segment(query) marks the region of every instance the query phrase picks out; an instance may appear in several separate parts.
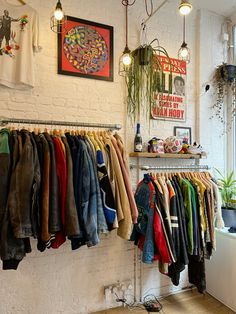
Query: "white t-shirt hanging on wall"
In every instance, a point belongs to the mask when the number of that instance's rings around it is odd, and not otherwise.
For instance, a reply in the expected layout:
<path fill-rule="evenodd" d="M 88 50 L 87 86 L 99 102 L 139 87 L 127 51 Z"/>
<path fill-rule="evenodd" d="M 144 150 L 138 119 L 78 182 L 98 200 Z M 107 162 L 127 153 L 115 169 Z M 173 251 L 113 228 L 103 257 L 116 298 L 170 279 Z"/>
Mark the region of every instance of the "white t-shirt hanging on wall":
<path fill-rule="evenodd" d="M 26 89 L 34 86 L 34 51 L 39 51 L 39 28 L 38 15 L 36 11 L 28 5 L 17 5 L 9 3 L 7 0 L 0 0 L 0 84 L 11 88 L 22 89 Z"/>

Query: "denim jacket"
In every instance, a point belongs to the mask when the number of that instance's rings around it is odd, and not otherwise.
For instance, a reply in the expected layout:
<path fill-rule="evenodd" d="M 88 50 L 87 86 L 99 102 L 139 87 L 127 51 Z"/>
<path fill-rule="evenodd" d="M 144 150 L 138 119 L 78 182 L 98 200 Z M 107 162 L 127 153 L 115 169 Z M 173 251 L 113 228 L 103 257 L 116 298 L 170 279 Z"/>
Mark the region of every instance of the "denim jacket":
<path fill-rule="evenodd" d="M 98 222 L 98 233 L 108 233 L 108 227 L 107 222 L 105 217 L 105 213 L 101 196 L 101 191 L 99 183 L 97 168 L 97 161 L 96 161 L 91 148 L 89 142 L 85 140 L 85 144 L 86 142 L 88 152 L 91 158 L 92 166 L 91 170 L 92 172 L 93 170 L 96 187 L 97 206 Z"/>
<path fill-rule="evenodd" d="M 96 185 L 95 180 L 91 158 L 88 153 L 87 147 L 85 143 L 80 139 L 74 136 L 74 141 L 77 148 L 77 152 L 74 170 L 75 192 L 75 198 L 77 210 L 80 226 L 81 233 L 80 237 L 74 238 L 71 239 L 72 245 L 72 249 L 76 249 L 85 243 L 89 246 L 95 245 L 99 242 L 98 231 L 97 203 Z"/>
<path fill-rule="evenodd" d="M 92 161 L 87 149 L 86 145 L 81 139 L 81 151 L 83 163 L 86 168 L 81 170 L 88 174 L 88 176 L 82 174 L 82 186 L 78 188 L 82 189 L 81 209 L 85 226 L 87 237 L 87 246 L 93 246 L 99 243 L 98 230 L 97 202 L 97 189 L 94 171 Z"/>

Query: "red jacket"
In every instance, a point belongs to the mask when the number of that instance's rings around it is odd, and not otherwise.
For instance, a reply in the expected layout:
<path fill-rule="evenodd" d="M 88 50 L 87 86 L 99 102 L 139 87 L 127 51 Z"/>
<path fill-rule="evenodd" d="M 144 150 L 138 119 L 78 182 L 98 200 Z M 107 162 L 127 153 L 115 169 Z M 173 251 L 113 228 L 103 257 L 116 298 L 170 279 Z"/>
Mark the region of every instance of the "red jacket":
<path fill-rule="evenodd" d="M 155 203 L 154 220 L 153 224 L 154 232 L 154 238 L 155 244 L 158 250 L 159 254 L 157 254 L 155 255 L 155 259 L 157 259 L 164 263 L 168 263 L 168 264 L 172 262 L 170 256 L 166 240 L 163 228 L 161 216 L 160 218 L 159 213 L 157 206 Z"/>
<path fill-rule="evenodd" d="M 65 152 L 63 151 L 62 144 L 59 138 L 53 137 L 53 139 L 55 150 L 56 166 L 58 179 L 60 200 L 59 198 L 60 204 L 61 214 L 62 230 L 56 233 L 56 237 L 54 241 L 52 243 L 52 248 L 56 249 L 60 247 L 66 240 L 65 233 L 64 235 L 65 215 L 65 208 L 66 196 L 66 192 L 67 184 L 66 186 L 67 178 L 67 172 L 66 163 Z"/>

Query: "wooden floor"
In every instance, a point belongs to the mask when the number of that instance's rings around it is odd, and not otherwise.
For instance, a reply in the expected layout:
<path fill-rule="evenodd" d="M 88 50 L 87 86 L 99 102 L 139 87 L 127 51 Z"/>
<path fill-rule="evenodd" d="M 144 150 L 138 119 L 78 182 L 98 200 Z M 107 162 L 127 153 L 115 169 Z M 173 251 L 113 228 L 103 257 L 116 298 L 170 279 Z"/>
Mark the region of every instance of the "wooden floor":
<path fill-rule="evenodd" d="M 223 314 L 230 314 L 235 312 L 226 307 L 221 303 L 209 295 L 208 294 L 204 295 L 199 294 L 196 290 L 190 291 L 173 295 L 166 298 L 167 299 L 160 300 L 163 306 L 163 310 L 159 313 L 164 314 L 193 314 L 208 314 L 212 313 Z M 128 314 L 132 313 L 143 314 L 148 313 L 144 310 L 140 309 L 130 311 L 129 309 L 121 308 L 117 308 L 115 309 L 96 312 L 96 314 Z"/>

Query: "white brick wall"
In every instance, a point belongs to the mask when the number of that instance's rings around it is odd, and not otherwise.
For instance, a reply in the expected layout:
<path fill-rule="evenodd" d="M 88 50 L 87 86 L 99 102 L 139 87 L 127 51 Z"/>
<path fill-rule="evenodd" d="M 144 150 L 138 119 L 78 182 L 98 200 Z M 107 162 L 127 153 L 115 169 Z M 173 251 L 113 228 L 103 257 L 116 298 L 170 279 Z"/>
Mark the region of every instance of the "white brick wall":
<path fill-rule="evenodd" d="M 39 11 L 40 19 L 42 52 L 35 56 L 37 86 L 31 91 L 15 91 L 0 86 L 0 116 L 61 120 L 113 123 L 119 123 L 123 125 L 121 133 L 126 139 L 128 152 L 133 148 L 134 129 L 127 120 L 124 87 L 124 81 L 117 75 L 118 69 L 118 59 L 124 47 L 125 36 L 124 21 L 124 9 L 119 0 L 67 0 L 62 2 L 67 14 L 102 23 L 113 25 L 115 34 L 114 51 L 115 78 L 113 83 L 66 76 L 57 75 L 57 67 L 56 36 L 49 29 L 49 18 L 56 1 L 50 0 L 28 0 L 26 1 Z M 51 250 L 42 254 L 37 252 L 34 244 L 34 252 L 24 259 L 20 265 L 18 271 L 0 271 L 0 314 L 31 314 L 62 313 L 66 314 L 87 313 L 108 307 L 103 297 L 103 286 L 116 282 L 129 279 L 134 280 L 134 250 L 133 245 L 118 238 L 113 232 L 108 237 L 103 237 L 100 245 L 94 248 L 83 248 L 74 252 L 70 251 L 69 243 L 58 250 Z M 223 155 L 219 145 L 215 130 L 219 126 L 214 122 L 208 122 L 211 98 L 197 97 L 197 87 L 208 80 L 216 64 L 220 63 L 221 57 L 221 45 L 219 41 L 221 18 L 206 12 L 201 17 L 201 28 L 197 28 L 199 17 L 194 11 L 187 21 L 187 39 L 192 52 L 192 60 L 188 68 L 188 83 L 187 120 L 184 125 L 193 127 L 193 139 L 195 132 L 200 134 L 200 138 L 207 150 L 211 152 L 209 163 L 222 165 Z M 171 57 L 176 57 L 177 51 L 182 41 L 182 20 L 176 10 L 177 1 L 168 3 L 149 23 L 149 40 L 158 37 L 162 46 L 166 47 Z M 137 265 L 137 284 L 142 273 L 142 283 L 141 292 L 167 293 L 173 289 L 169 279 L 159 274 L 156 265 L 152 266 Z M 173 126 L 183 123 L 156 121 L 150 123 L 150 130 L 147 121 L 142 120 L 142 134 L 145 141 L 155 135 L 165 138 L 173 133 Z M 135 48 L 139 42 L 138 32 L 140 23 L 144 16 L 143 5 L 141 0 L 130 10 L 130 48 Z M 132 176 L 134 186 L 138 178 L 137 173 L 132 169 Z M 202 121 L 195 122 L 197 107 Z M 203 50 L 207 44 L 207 60 Z M 186 278 L 184 274 L 182 286 L 186 285 Z M 141 287 L 137 286 L 137 297 Z M 196 41 L 200 33 L 200 41 Z"/>

